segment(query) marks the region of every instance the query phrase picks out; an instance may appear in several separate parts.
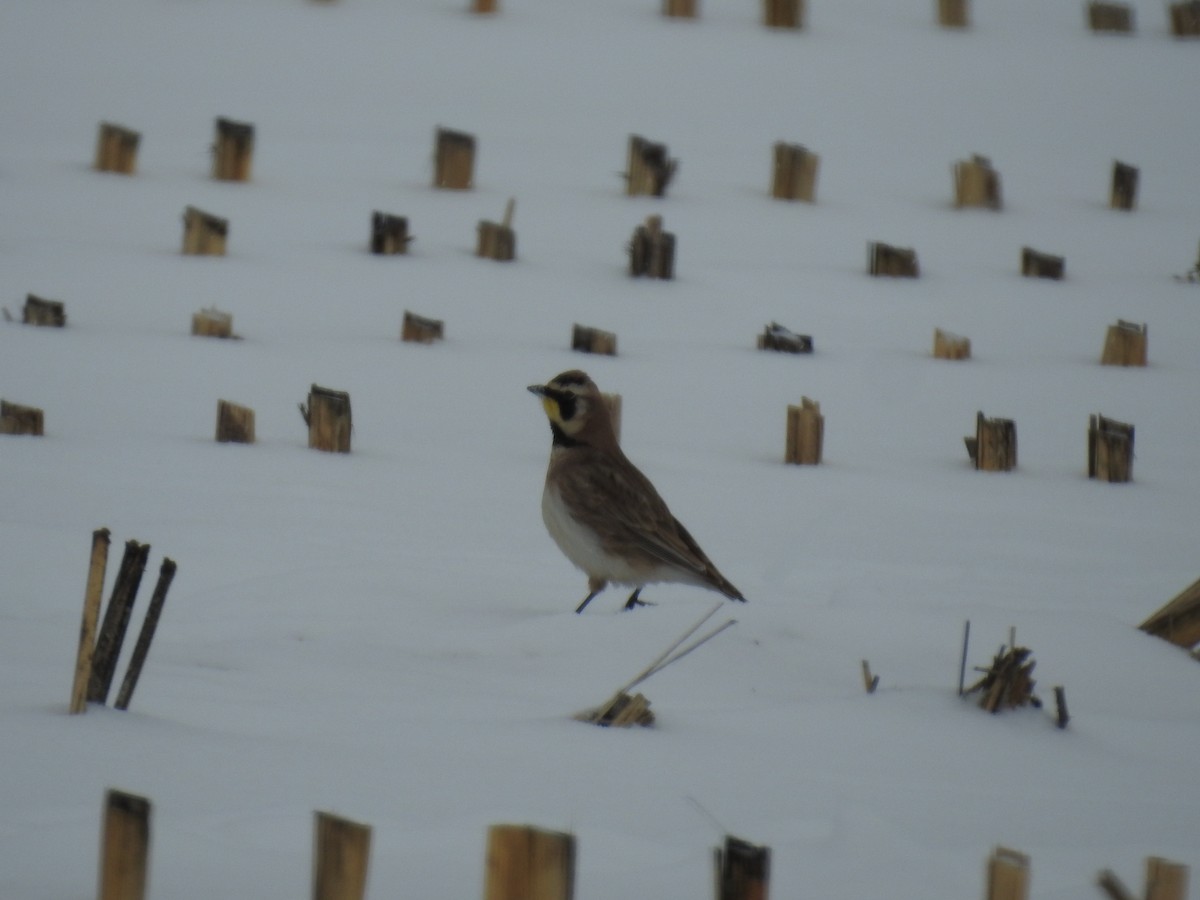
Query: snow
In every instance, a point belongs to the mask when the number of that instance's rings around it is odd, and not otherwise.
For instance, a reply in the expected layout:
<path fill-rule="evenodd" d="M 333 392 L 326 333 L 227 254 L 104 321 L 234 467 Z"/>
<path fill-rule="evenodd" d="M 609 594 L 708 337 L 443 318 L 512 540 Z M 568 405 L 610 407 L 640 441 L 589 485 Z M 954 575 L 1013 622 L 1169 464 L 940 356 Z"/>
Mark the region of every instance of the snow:
<path fill-rule="evenodd" d="M 1095 872 L 1111 866 L 1136 890 L 1146 854 L 1200 864 L 1194 754 L 1200 733 L 1197 662 L 1134 626 L 1197 577 L 1200 293 L 1171 277 L 1193 265 L 1200 218 L 1196 118 L 1180 100 L 1196 80 L 1198 44 L 1170 38 L 1161 3 L 1138 0 L 1136 34 L 1092 35 L 1076 2 L 973 3 L 971 29 L 939 30 L 925 0 L 813 0 L 803 33 L 765 30 L 752 3 L 704 2 L 698 22 L 667 21 L 652 0 L 503 0 L 499 15 L 476 18 L 452 1 L 7 0 L 0 16 L 1 304 L 17 315 L 26 292 L 66 302 L 66 330 L 0 325 L 0 396 L 46 410 L 45 438 L 0 437 L 0 896 L 31 899 L 93 896 L 102 793 L 114 786 L 153 800 L 152 896 L 292 898 L 309 889 L 312 810 L 327 809 L 373 826 L 370 896 L 468 897 L 481 891 L 485 827 L 511 820 L 577 834 L 577 897 L 697 897 L 711 891 L 710 849 L 728 832 L 771 847 L 775 896 L 970 896 L 982 890 L 984 857 L 999 843 L 1030 853 L 1036 897 L 1093 898 Z M 578 366 L 623 400 L 622 444 L 749 603 L 719 611 L 739 624 L 641 686 L 659 720 L 652 730 L 605 730 L 571 720 L 632 677 L 711 606 L 717 595 L 673 585 L 646 591 L 657 605 L 625 614 L 614 590 L 573 614 L 587 587 L 546 536 L 538 507 L 550 432 L 525 386 Z M 180 566 L 131 710 L 66 715 L 92 529 L 111 528 L 110 585 L 128 538 L 153 544 L 140 609 L 165 554 Z M 955 695 L 964 620 L 972 621 L 971 665 L 985 665 L 1012 628 L 1036 658 L 1039 694 L 1063 684 L 1073 720 L 1060 732 L 1046 708 L 989 716 Z M 349 456 L 309 451 L 297 407 L 313 382 L 351 393 L 355 431 Z M 1134 482 L 1111 486 L 1086 479 L 1085 426 L 1096 412 L 1137 426 Z M 665 200 L 623 197 L 620 177 L 629 133 L 664 142 L 682 166 Z M 632 281 L 623 274 L 623 243 L 650 213 L 678 236 L 675 282 Z M 972 471 L 962 444 L 978 410 L 1017 421 L 1020 466 L 1006 475 Z M 770 145 L 801 142 L 822 157 L 815 205 L 769 200 Z M 252 183 L 212 182 L 207 149 L 216 115 L 256 124 Z M 435 127 L 468 130 L 479 140 L 474 191 L 430 188 Z M 949 167 L 972 153 L 986 154 L 1003 177 L 1004 211 L 954 210 Z M 827 420 L 823 465 L 783 466 L 785 406 L 817 399 Z M 136 177 L 91 171 L 95 128 L 106 119 L 143 132 Z M 230 219 L 227 258 L 181 257 L 180 215 L 187 204 Z M 1105 328 L 1120 318 L 1149 324 L 1148 368 L 1098 366 Z M 473 258 L 476 222 L 497 219 L 515 196 L 518 261 L 502 264 Z M 407 215 L 416 240 L 405 258 L 366 253 L 371 210 Z M 876 240 L 917 249 L 921 279 L 868 278 L 865 245 Z M 256 410 L 258 444 L 238 447 L 211 440 L 218 398 Z M 757 353 L 753 337 L 771 320 L 815 338 L 812 356 Z M 1142 168 L 1137 211 L 1106 208 L 1113 159 Z M 568 350 L 573 322 L 617 332 L 620 357 L 586 357 Z M 189 337 L 190 314 L 213 305 L 232 313 L 240 342 Z M 398 342 L 403 310 L 445 320 L 447 340 L 429 347 Z M 1020 278 L 1022 245 L 1066 257 L 1064 282 Z M 970 337 L 974 359 L 947 363 L 928 355 L 935 326 Z M 861 659 L 881 678 L 877 694 L 862 691 Z"/>

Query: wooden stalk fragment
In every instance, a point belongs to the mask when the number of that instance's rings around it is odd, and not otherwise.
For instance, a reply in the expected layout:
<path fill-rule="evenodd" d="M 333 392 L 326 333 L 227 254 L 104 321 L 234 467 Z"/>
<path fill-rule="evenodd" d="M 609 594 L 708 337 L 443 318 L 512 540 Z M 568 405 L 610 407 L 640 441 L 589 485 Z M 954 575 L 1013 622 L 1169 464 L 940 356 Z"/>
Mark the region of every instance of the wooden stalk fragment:
<path fill-rule="evenodd" d="M 617 337 L 615 333 L 605 331 L 595 328 L 574 324 L 572 338 L 572 350 L 595 354 L 615 356 L 617 352 Z"/>
<path fill-rule="evenodd" d="M 665 144 L 652 142 L 638 135 L 630 135 L 628 145 L 627 169 L 625 175 L 627 196 L 646 195 L 658 197 L 665 196 L 667 188 L 678 168 L 678 160 L 669 157 L 668 149 Z"/>
<path fill-rule="evenodd" d="M 28 293 L 22 311 L 22 320 L 24 324 L 49 327 L 65 327 L 66 323 L 65 307 L 63 302 L 45 299 Z"/>
<path fill-rule="evenodd" d="M 815 465 L 820 463 L 822 458 L 824 423 L 819 404 L 804 396 L 799 406 L 789 405 L 787 411 L 787 427 L 785 453 L 785 464 Z"/>
<path fill-rule="evenodd" d="M 423 317 L 406 310 L 403 316 L 401 334 L 401 341 L 428 344 L 444 339 L 444 321 Z"/>
<path fill-rule="evenodd" d="M 1098 874 L 1097 885 L 1111 900 L 1135 900 L 1135 898 L 1112 869 L 1105 869 Z"/>
<path fill-rule="evenodd" d="M 350 452 L 352 425 L 350 398 L 348 393 L 329 389 L 312 384 L 307 404 L 300 404 L 301 414 L 309 428 L 308 447 L 322 451 L 346 453 Z"/>
<path fill-rule="evenodd" d="M 1200 36 L 1200 0 L 1185 0 L 1169 5 L 1169 15 L 1172 34 L 1177 37 L 1195 37 Z"/>
<path fill-rule="evenodd" d="M 314 841 L 313 900 L 361 900 L 365 899 L 372 830 L 369 826 L 351 821 L 326 812 L 316 812 L 314 818 Z"/>
<path fill-rule="evenodd" d="M 69 710 L 70 714 L 78 714 L 86 711 L 88 685 L 92 669 L 97 627 L 102 598 L 110 539 L 110 532 L 106 527 L 94 531 L 87 578 L 75 668 Z"/>
<path fill-rule="evenodd" d="M 0 399 L 0 434 L 40 436 L 44 436 L 44 412 L 40 408 L 12 403 Z"/>
<path fill-rule="evenodd" d="M 817 173 L 820 159 L 818 155 L 809 151 L 801 145 L 776 142 L 773 148 L 773 160 L 771 197 L 779 199 L 814 202 Z"/>
<path fill-rule="evenodd" d="M 672 18 L 682 18 L 693 19 L 698 17 L 698 0 L 663 0 L 662 8 L 664 16 Z"/>
<path fill-rule="evenodd" d="M 398 255 L 407 254 L 408 245 L 413 239 L 408 233 L 408 221 L 406 217 L 373 211 L 372 218 L 370 250 L 375 255 Z"/>
<path fill-rule="evenodd" d="M 1009 471 L 1017 466 L 1017 442 L 1015 422 L 1011 419 L 995 418 L 985 418 L 982 412 L 977 412 L 975 437 L 965 437 L 968 453 L 976 469 L 986 471 Z"/>
<path fill-rule="evenodd" d="M 549 831 L 526 825 L 499 824 L 488 828 L 486 856 L 485 900 L 570 900 L 574 895 L 576 844 L 574 836 L 568 833 Z"/>
<path fill-rule="evenodd" d="M 971 355 L 971 343 L 969 338 L 957 335 L 939 328 L 935 328 L 933 342 L 933 356 L 938 359 L 957 360 L 969 359 Z"/>
<path fill-rule="evenodd" d="M 167 593 L 176 571 L 176 563 L 169 558 L 164 558 L 157 583 L 148 608 L 123 681 L 114 705 L 117 710 L 127 710 L 149 651 L 165 601 Z"/>
<path fill-rule="evenodd" d="M 1055 695 L 1056 715 L 1056 724 L 1058 728 L 1063 729 L 1067 727 L 1070 718 L 1065 697 L 1065 687 L 1056 685 L 1053 689 Z"/>
<path fill-rule="evenodd" d="M 1137 366 L 1142 367 L 1147 365 L 1148 326 L 1144 323 L 1140 324 L 1119 320 L 1117 323 L 1108 327 L 1101 358 L 1101 365 Z"/>
<path fill-rule="evenodd" d="M 133 607 L 150 550 L 150 545 L 131 540 L 126 542 L 125 552 L 97 639 L 87 694 L 88 702 L 106 703 Z"/>
<path fill-rule="evenodd" d="M 960 207 L 979 207 L 997 210 L 1002 209 L 1001 182 L 999 173 L 995 170 L 987 157 L 975 154 L 970 159 L 959 161 L 953 167 L 955 194 L 955 206 Z"/>
<path fill-rule="evenodd" d="M 618 443 L 620 442 L 621 430 L 622 402 L 622 395 L 615 393 L 601 392 L 601 397 L 607 408 L 613 429 L 614 435 Z"/>
<path fill-rule="evenodd" d="M 1129 33 L 1134 30 L 1134 14 L 1132 9 L 1128 4 L 1113 2 L 1099 2 L 1093 0 L 1087 4 L 1088 27 L 1094 32 Z"/>
<path fill-rule="evenodd" d="M 192 319 L 191 332 L 192 336 L 201 336 L 221 338 L 230 338 L 235 337 L 232 330 L 232 314 L 220 311 L 213 306 L 194 313 Z"/>
<path fill-rule="evenodd" d="M 1089 417 L 1088 442 L 1088 477 L 1112 483 L 1123 483 L 1131 480 L 1134 454 L 1134 427 L 1130 424 L 1117 421 L 1097 414 Z"/>
<path fill-rule="evenodd" d="M 183 215 L 184 231 L 181 253 L 185 255 L 204 255 L 225 256 L 226 246 L 229 229 L 229 220 L 210 214 L 192 206 L 187 206 Z"/>
<path fill-rule="evenodd" d="M 244 182 L 250 179 L 255 136 L 255 130 L 252 124 L 233 121 L 227 118 L 219 117 L 215 120 L 215 138 L 213 146 L 212 177 L 218 180 Z"/>
<path fill-rule="evenodd" d="M 1065 261 L 1064 257 L 1041 252 L 1027 246 L 1022 248 L 1021 255 L 1021 274 L 1026 277 L 1032 277 L 1055 280 L 1063 280 L 1065 272 Z"/>
<path fill-rule="evenodd" d="M 868 661 L 864 659 L 861 664 L 864 687 L 867 693 L 874 693 L 878 686 L 879 682 L 879 676 L 872 674 Z"/>
<path fill-rule="evenodd" d="M 438 127 L 435 134 L 435 164 L 434 187 L 444 189 L 465 190 L 473 187 L 473 173 L 476 145 L 475 137 L 467 133 Z"/>
<path fill-rule="evenodd" d="M 228 442 L 250 444 L 255 443 L 255 414 L 253 409 L 220 399 L 218 403 L 215 438 L 216 442 Z"/>
<path fill-rule="evenodd" d="M 651 278 L 670 280 L 674 276 L 675 235 L 662 229 L 662 216 L 653 215 L 647 217 L 644 224 L 636 227 L 628 246 L 630 276 L 634 277 L 645 276 Z"/>
<path fill-rule="evenodd" d="M 769 890 L 771 856 L 769 847 L 755 845 L 727 834 L 724 846 L 713 849 L 716 877 L 716 900 L 766 900 Z"/>
<path fill-rule="evenodd" d="M 1168 641 L 1183 648 L 1191 648 L 1200 643 L 1200 579 L 1182 591 L 1138 626 L 1140 630 Z"/>
<path fill-rule="evenodd" d="M 106 797 L 103 823 L 98 900 L 144 900 L 148 881 L 151 803 L 146 798 L 116 790 L 108 790 Z"/>
<path fill-rule="evenodd" d="M 137 152 L 140 140 L 140 133 L 124 127 L 106 122 L 101 122 L 98 131 L 94 162 L 94 168 L 99 171 L 130 175 L 135 173 Z"/>
<path fill-rule="evenodd" d="M 969 26 L 969 17 L 967 0 L 937 0 L 937 17 L 939 25 L 944 28 L 965 28 Z"/>
<path fill-rule="evenodd" d="M 985 674 L 977 683 L 967 690 L 964 694 L 980 693 L 980 707 L 990 713 L 1030 705 L 1041 708 L 1041 701 L 1032 693 L 1036 682 L 1031 678 L 1036 662 L 1031 659 L 1031 652 L 1028 648 L 1012 646 L 997 653 L 989 669 L 979 669 Z"/>
<path fill-rule="evenodd" d="M 896 247 L 879 242 L 870 242 L 868 246 L 868 273 L 873 276 L 908 277 L 914 278 L 919 277 L 919 263 L 914 249 Z"/>
<path fill-rule="evenodd" d="M 762 350 L 799 354 L 812 353 L 814 348 L 813 339 L 810 335 L 799 334 L 791 331 L 778 323 L 773 322 L 764 327 L 764 332 L 757 336 L 756 343 L 757 349 Z"/>
<path fill-rule="evenodd" d="M 764 14 L 763 19 L 765 27 L 794 29 L 798 30 L 804 28 L 805 0 L 763 0 L 764 4 L 763 8 Z"/>
<path fill-rule="evenodd" d="M 651 709 L 649 700 L 641 693 L 631 694 L 620 690 L 599 707 L 576 714 L 575 719 L 604 727 L 631 727 L 635 725 L 649 727 L 655 723 L 655 715 Z"/>
<path fill-rule="evenodd" d="M 1187 866 L 1158 857 L 1151 856 L 1146 858 L 1145 895 L 1146 900 L 1186 900 L 1189 870 Z"/>
<path fill-rule="evenodd" d="M 1118 210 L 1131 211 L 1135 209 L 1139 179 L 1139 169 L 1131 165 L 1118 161 L 1114 161 L 1111 180 L 1110 195 L 1110 207 Z"/>
<path fill-rule="evenodd" d="M 987 861 L 987 883 L 986 900 L 1027 900 L 1030 876 L 1030 861 L 1027 855 L 1005 847 L 997 847 Z"/>
<path fill-rule="evenodd" d="M 503 220 L 499 223 L 483 220 L 478 223 L 476 256 L 499 261 L 510 261 L 515 258 L 516 236 L 511 224 L 515 207 L 515 199 L 509 198 Z"/>

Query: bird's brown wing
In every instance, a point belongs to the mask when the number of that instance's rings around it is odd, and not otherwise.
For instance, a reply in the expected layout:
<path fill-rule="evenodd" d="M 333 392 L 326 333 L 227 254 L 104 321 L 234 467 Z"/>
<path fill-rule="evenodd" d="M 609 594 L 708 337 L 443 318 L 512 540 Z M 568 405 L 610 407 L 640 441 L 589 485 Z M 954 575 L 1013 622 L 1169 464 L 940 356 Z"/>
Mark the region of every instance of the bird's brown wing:
<path fill-rule="evenodd" d="M 746 599 L 736 587 L 723 576 L 712 562 L 707 557 L 683 525 L 678 520 L 674 520 L 677 532 L 680 539 L 687 544 L 691 551 L 704 565 L 703 578 L 719 591 L 731 599 L 745 602 Z"/>
<path fill-rule="evenodd" d="M 740 593 L 717 570 L 685 528 L 677 521 L 648 478 L 625 458 L 618 466 L 612 458 L 590 448 L 572 448 L 560 463 L 576 470 L 559 482 L 565 500 L 583 523 L 595 531 L 609 552 L 625 555 L 640 554 L 648 563 L 661 562 L 691 573 L 734 599 L 742 599 Z"/>

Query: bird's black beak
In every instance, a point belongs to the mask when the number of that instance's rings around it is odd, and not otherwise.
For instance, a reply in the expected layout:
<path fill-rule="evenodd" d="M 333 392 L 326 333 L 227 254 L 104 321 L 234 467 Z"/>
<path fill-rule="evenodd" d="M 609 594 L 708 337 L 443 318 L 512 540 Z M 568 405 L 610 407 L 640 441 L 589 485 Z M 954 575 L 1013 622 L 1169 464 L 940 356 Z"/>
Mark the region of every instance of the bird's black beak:
<path fill-rule="evenodd" d="M 543 385 L 535 385 L 537 384 L 527 386 L 527 390 L 536 395 L 544 398 L 547 394 L 547 386 Z"/>

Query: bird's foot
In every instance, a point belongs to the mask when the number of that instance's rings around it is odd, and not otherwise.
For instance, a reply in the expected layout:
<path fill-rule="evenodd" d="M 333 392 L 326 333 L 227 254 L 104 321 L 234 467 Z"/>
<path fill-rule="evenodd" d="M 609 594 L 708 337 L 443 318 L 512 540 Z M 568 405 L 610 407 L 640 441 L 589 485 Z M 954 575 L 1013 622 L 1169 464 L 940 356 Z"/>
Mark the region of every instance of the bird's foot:
<path fill-rule="evenodd" d="M 631 594 L 623 608 L 625 610 L 631 610 L 637 607 L 649 606 L 654 604 L 641 600 L 639 597 L 641 588 L 638 588 Z"/>

